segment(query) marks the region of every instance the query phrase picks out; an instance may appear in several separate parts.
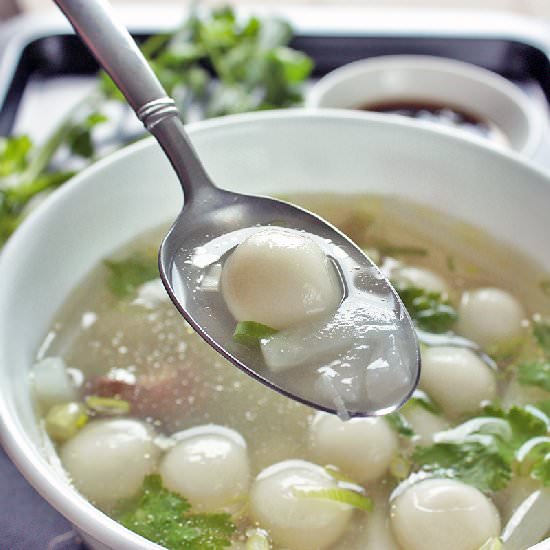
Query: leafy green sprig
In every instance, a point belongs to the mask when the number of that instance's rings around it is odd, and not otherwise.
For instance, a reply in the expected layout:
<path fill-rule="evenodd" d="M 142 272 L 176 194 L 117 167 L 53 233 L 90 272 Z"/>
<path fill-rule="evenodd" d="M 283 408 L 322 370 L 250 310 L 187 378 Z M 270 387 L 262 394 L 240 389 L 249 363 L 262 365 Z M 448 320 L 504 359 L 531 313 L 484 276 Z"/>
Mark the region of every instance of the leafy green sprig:
<path fill-rule="evenodd" d="M 550 486 L 550 443 L 549 432 L 550 421 L 543 411 L 533 406 L 520 407 L 514 406 L 507 411 L 493 405 L 484 409 L 483 415 L 472 419 L 450 430 L 439 433 L 436 437 L 436 443 L 430 446 L 417 448 L 413 454 L 413 460 L 420 469 L 440 476 L 456 478 L 485 491 L 498 491 L 506 487 L 516 471 L 538 480 L 545 486 Z"/>
<path fill-rule="evenodd" d="M 419 329 L 434 333 L 442 333 L 451 330 L 458 317 L 455 309 L 447 298 L 439 292 L 431 292 L 421 288 L 412 286 L 395 284 L 396 289 L 412 319 Z"/>
<path fill-rule="evenodd" d="M 145 478 L 140 494 L 132 500 L 122 503 L 115 515 L 117 521 L 129 529 L 153 542 L 161 545 L 169 550 L 219 550 L 231 546 L 231 538 L 237 530 L 229 514 L 221 513 L 208 513 L 196 514 L 190 512 L 191 507 L 188 501 L 179 495 L 164 488 L 159 475 L 150 475 Z"/>
<path fill-rule="evenodd" d="M 188 120 L 193 112 L 199 118 L 205 118 L 243 112 L 292 106 L 301 101 L 301 86 L 312 70 L 313 63 L 307 55 L 288 46 L 293 34 L 289 23 L 277 18 L 262 20 L 255 17 L 240 20 L 232 8 L 226 7 L 201 14 L 197 13 L 191 15 L 183 26 L 170 35 L 155 36 L 144 43 L 142 49 L 166 90 L 176 101 L 184 119 Z M 103 75 L 102 89 L 108 97 L 121 98 L 120 94 L 108 77 Z"/>

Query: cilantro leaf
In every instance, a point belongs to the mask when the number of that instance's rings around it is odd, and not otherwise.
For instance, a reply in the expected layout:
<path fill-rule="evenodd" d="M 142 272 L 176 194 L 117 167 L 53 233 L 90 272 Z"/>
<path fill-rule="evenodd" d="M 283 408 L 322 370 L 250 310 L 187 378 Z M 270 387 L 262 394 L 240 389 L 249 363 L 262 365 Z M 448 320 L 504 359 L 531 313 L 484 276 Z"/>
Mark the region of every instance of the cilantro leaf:
<path fill-rule="evenodd" d="M 312 60 L 303 53 L 288 47 L 293 33 L 289 23 L 277 18 L 262 19 L 237 17 L 232 7 L 192 13 L 181 26 L 171 33 L 151 36 L 141 47 L 168 94 L 174 98 L 184 119 L 192 112 L 196 117 L 202 118 L 226 114 L 291 106 L 302 100 L 301 89 L 313 66 Z M 16 201 L 6 195 L 7 185 L 0 187 L 0 247 L 6 241 L 23 219 L 25 206 L 33 197 L 46 189 L 56 187 L 70 177 L 72 173 L 57 170 L 56 165 L 76 161 L 78 166 L 84 167 L 96 158 L 98 152 L 93 137 L 93 129 L 107 120 L 98 110 L 107 101 L 123 101 L 123 96 L 105 73 L 100 73 L 95 90 L 67 114 L 65 118 L 40 147 L 32 143 L 28 136 L 0 138 L 0 180 L 15 189 L 22 185 L 27 186 L 25 198 L 18 196 Z"/>
<path fill-rule="evenodd" d="M 6 178 L 11 175 L 21 172 L 28 166 L 28 154 L 32 147 L 31 139 L 26 135 L 12 137 L 4 137 L 0 138 L 0 178 Z"/>
<path fill-rule="evenodd" d="M 482 443 L 474 441 L 465 441 L 460 444 L 454 443 L 437 443 L 431 446 L 417 448 L 413 455 L 413 459 L 417 464 L 421 465 L 423 470 L 447 477 L 455 478 L 485 491 L 495 491 L 505 488 L 512 478 L 512 470 L 509 464 L 501 455 L 496 448 L 487 446 Z"/>
<path fill-rule="evenodd" d="M 108 278 L 107 282 L 110 289 L 115 295 L 121 298 L 131 297 L 142 284 L 158 277 L 158 266 L 156 256 L 150 256 L 143 254 L 138 254 L 123 260 L 118 261 L 112 260 L 104 260 L 104 264 L 109 270 Z"/>
<path fill-rule="evenodd" d="M 411 317 L 420 329 L 435 333 L 440 333 L 449 331 L 457 320 L 457 313 L 451 303 L 438 292 L 429 292 L 421 288 L 412 286 L 394 285 Z"/>
<path fill-rule="evenodd" d="M 547 435 L 548 429 L 547 419 L 541 411 L 531 406 L 521 407 L 513 406 L 507 411 L 495 406 L 485 407 L 483 416 L 474 418 L 450 430 L 437 434 L 434 445 L 416 448 L 412 458 L 421 469 L 447 477 L 456 478 L 486 491 L 495 491 L 505 488 L 511 478 L 518 459 L 522 461 L 520 450 L 524 445 L 531 445 Z M 540 459 L 527 463 L 527 474 L 538 479 L 545 474 L 545 466 Z"/>
<path fill-rule="evenodd" d="M 518 367 L 518 381 L 524 385 L 532 385 L 537 386 L 545 390 L 550 392 L 550 361 L 535 361 L 533 362 L 529 362 L 521 363 Z"/>
<path fill-rule="evenodd" d="M 159 475 L 150 475 L 145 478 L 140 495 L 128 502 L 122 503 L 119 510 L 116 514 L 117 521 L 134 532 L 170 550 L 217 550 L 231 546 L 231 538 L 236 529 L 228 513 L 211 513 L 197 514 L 189 513 L 190 505 L 188 501 L 179 495 L 164 488 Z"/>
<path fill-rule="evenodd" d="M 66 142 L 70 150 L 74 155 L 89 159 L 93 157 L 95 153 L 95 148 L 92 137 L 92 129 L 98 125 L 108 121 L 107 117 L 98 112 L 92 112 L 81 121 L 75 123 L 70 130 L 66 138 Z"/>

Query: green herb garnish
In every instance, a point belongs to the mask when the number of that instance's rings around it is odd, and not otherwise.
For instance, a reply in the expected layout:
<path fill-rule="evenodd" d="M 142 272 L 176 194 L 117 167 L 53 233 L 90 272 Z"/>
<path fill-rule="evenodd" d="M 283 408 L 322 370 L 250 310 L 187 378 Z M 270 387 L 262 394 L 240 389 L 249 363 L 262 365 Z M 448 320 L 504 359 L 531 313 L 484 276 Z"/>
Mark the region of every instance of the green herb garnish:
<path fill-rule="evenodd" d="M 427 393 L 421 390 L 415 389 L 411 397 L 404 406 L 407 407 L 414 405 L 417 405 L 434 414 L 440 414 L 441 410 L 438 404 L 435 403 Z"/>
<path fill-rule="evenodd" d="M 221 513 L 208 513 L 196 514 L 190 513 L 191 506 L 187 500 L 179 495 L 164 488 L 159 475 L 150 475 L 145 478 L 140 494 L 136 498 L 122 504 L 119 511 L 115 515 L 117 521 L 134 532 L 170 550 L 217 550 L 229 547 L 236 528 L 232 522 L 229 514 Z"/>
<path fill-rule="evenodd" d="M 547 400 L 540 401 L 536 403 L 535 407 L 541 411 L 548 417 L 550 418 L 550 399 L 545 399 Z"/>
<path fill-rule="evenodd" d="M 205 118 L 243 112 L 291 106 L 302 100 L 301 85 L 309 75 L 313 66 L 312 60 L 303 53 L 288 47 L 293 33 L 288 23 L 278 18 L 261 20 L 255 17 L 238 18 L 233 8 L 225 7 L 200 14 L 195 12 L 187 20 L 183 26 L 170 35 L 154 36 L 143 44 L 142 48 L 155 72 L 169 95 L 174 98 L 185 120 L 191 110 Z M 107 76 L 103 76 L 103 92 L 110 97 L 121 99 L 119 92 Z"/>
<path fill-rule="evenodd" d="M 86 406 L 93 411 L 100 414 L 113 415 L 120 415 L 130 413 L 130 404 L 128 401 L 117 398 L 113 398 L 90 395 L 85 398 Z"/>
<path fill-rule="evenodd" d="M 55 405 L 49 410 L 45 417 L 45 428 L 49 436 L 59 442 L 63 442 L 73 437 L 88 421 L 88 415 L 84 406 L 78 402 L 69 402 Z"/>
<path fill-rule="evenodd" d="M 537 386 L 545 390 L 550 392 L 550 361 L 537 361 L 533 362 L 529 362 L 521 363 L 518 367 L 518 380 L 521 384 Z"/>
<path fill-rule="evenodd" d="M 272 336 L 278 332 L 277 330 L 263 324 L 252 321 L 244 321 L 238 323 L 233 334 L 233 340 L 238 343 L 251 347 L 259 346 L 261 340 Z"/>
<path fill-rule="evenodd" d="M 514 468 L 518 459 L 517 454 L 520 448 L 531 440 L 546 436 L 548 432 L 548 419 L 540 409 L 529 406 L 523 408 L 515 406 L 506 411 L 497 407 L 492 406 L 484 408 L 484 414 L 452 429 L 438 434 L 435 445 L 416 448 L 412 458 L 422 470 L 435 473 L 442 476 L 456 478 L 485 491 L 494 491 L 504 489 L 512 478 Z M 531 461 L 525 474 L 538 479 L 544 476 L 546 465 L 542 456 L 539 460 Z M 544 483 L 550 483 L 549 478 Z"/>
<path fill-rule="evenodd" d="M 512 472 L 509 463 L 503 458 L 495 447 L 474 441 L 465 441 L 458 443 L 437 443 L 429 447 L 418 447 L 413 456 L 414 461 L 421 466 L 423 470 L 434 473 L 439 476 L 455 478 L 485 491 L 499 490 L 505 488 L 512 478 Z"/>
<path fill-rule="evenodd" d="M 497 537 L 492 537 L 486 541 L 479 549 L 480 550 L 502 550 L 503 546 L 501 539 Z"/>
<path fill-rule="evenodd" d="M 246 534 L 247 538 L 246 545 L 246 550 L 271 550 L 271 545 L 267 533 L 261 529 L 257 528 L 252 529 L 248 529 Z"/>
<path fill-rule="evenodd" d="M 412 437 L 415 433 L 409 423 L 406 419 L 400 412 L 397 411 L 386 415 L 385 414 L 384 418 L 393 429 L 399 434 L 408 437 Z"/>
<path fill-rule="evenodd" d="M 368 497 L 350 489 L 342 488 L 329 488 L 309 489 L 295 488 L 293 491 L 294 495 L 300 498 L 309 498 L 330 500 L 349 505 L 350 506 L 365 511 L 372 511 L 374 507 L 373 501 Z"/>
<path fill-rule="evenodd" d="M 159 276 L 157 259 L 156 256 L 151 256 L 144 254 L 136 254 L 123 260 L 118 261 L 112 260 L 104 260 L 104 264 L 109 271 L 107 283 L 111 291 L 119 298 L 127 298 L 133 296 L 139 287 L 143 284 L 158 277 Z"/>
<path fill-rule="evenodd" d="M 289 24 L 279 19 L 237 18 L 231 7 L 192 14 L 174 33 L 151 36 L 141 48 L 169 95 L 173 96 L 184 119 L 192 112 L 201 119 L 225 114 L 285 107 L 299 103 L 302 98 L 301 89 L 313 66 L 311 59 L 303 53 L 287 47 L 293 35 Z M 42 144 L 34 144 L 27 135 L 0 138 L 0 245 L 1 247 L 21 222 L 31 199 L 45 191 L 54 189 L 74 175 L 74 171 L 62 170 L 58 166 L 75 165 L 80 169 L 86 167 L 99 156 L 98 147 L 93 138 L 94 129 L 108 120 L 99 110 L 105 103 L 124 99 L 109 77 L 102 73 L 98 77 L 96 89 L 73 109 Z M 115 148 L 124 145 L 115 133 L 109 137 L 117 141 Z"/>
<path fill-rule="evenodd" d="M 457 320 L 457 312 L 448 299 L 444 298 L 440 292 L 430 292 L 418 287 L 410 286 L 394 285 L 411 317 L 420 329 L 435 333 L 441 333 L 449 331 Z"/>

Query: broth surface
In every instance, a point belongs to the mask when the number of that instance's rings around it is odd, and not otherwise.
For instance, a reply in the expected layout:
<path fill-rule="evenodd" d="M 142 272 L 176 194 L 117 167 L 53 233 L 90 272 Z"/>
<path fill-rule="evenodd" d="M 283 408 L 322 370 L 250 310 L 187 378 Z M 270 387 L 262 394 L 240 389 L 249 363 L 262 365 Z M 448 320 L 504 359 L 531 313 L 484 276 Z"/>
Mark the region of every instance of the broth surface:
<path fill-rule="evenodd" d="M 275 393 L 231 366 L 195 334 L 166 297 L 159 281 L 148 283 L 148 292 L 141 290 L 131 298 L 119 299 L 107 285 L 108 270 L 100 264 L 75 290 L 59 313 L 37 359 L 47 356 L 62 356 L 68 366 L 83 374 L 82 393 L 90 395 L 108 395 L 115 388 L 124 400 L 126 384 L 141 381 L 139 400 L 130 414 L 143 419 L 164 437 L 197 426 L 211 423 L 229 427 L 240 433 L 247 443 L 252 477 L 274 463 L 289 459 L 317 460 L 311 446 L 310 425 L 315 411 Z M 325 195 L 288 195 L 284 198 L 313 211 L 345 231 L 359 246 L 381 256 L 381 262 L 396 258 L 406 264 L 429 269 L 444 278 L 449 287 L 450 300 L 456 303 L 465 289 L 488 286 L 502 288 L 514 294 L 530 316 L 550 313 L 550 297 L 545 290 L 548 277 L 535 262 L 475 229 L 447 216 L 393 197 Z M 364 484 L 375 505 L 375 510 L 367 515 L 356 510 L 346 533 L 331 548 L 339 550 L 361 549 L 374 550 L 400 549 L 391 532 L 389 517 L 389 497 L 397 484 L 395 477 L 387 473 L 374 482 Z M 519 404 L 549 397 L 544 391 L 531 387 L 517 387 L 508 369 L 513 360 L 503 356 L 499 361 L 498 391 L 501 399 Z M 141 236 L 113 257 L 125 258 L 139 254 L 155 259 L 157 246 L 166 230 L 162 227 Z M 506 499 L 497 494 L 494 498 L 504 523 L 512 513 Z M 242 536 L 252 523 L 245 515 L 237 521 Z M 400 453 L 407 453 L 412 444 L 409 439 L 399 436 Z M 529 345 L 521 353 L 530 354 Z M 448 426 L 454 419 L 444 418 Z"/>

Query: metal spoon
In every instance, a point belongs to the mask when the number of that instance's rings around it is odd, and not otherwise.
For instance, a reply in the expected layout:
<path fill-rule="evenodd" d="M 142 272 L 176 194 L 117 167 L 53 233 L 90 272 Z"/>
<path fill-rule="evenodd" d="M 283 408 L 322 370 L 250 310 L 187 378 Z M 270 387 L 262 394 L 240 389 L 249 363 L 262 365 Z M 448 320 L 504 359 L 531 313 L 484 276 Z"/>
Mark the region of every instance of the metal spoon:
<path fill-rule="evenodd" d="M 117 22 L 110 6 L 105 0 L 54 0 L 104 69 L 108 72 L 148 131 L 155 136 L 171 163 L 183 188 L 185 202 L 182 210 L 160 247 L 159 268 L 162 280 L 175 306 L 194 329 L 215 349 L 237 367 L 276 391 L 319 410 L 338 413 L 343 417 L 383 414 L 396 409 L 409 398 L 417 383 L 420 369 L 420 357 L 415 333 L 409 316 L 394 289 L 364 253 L 342 233 L 318 217 L 300 208 L 278 200 L 235 193 L 217 188 L 210 179 L 188 139 L 174 101 L 169 98 L 125 28 Z M 209 303 L 205 293 L 197 291 L 196 285 L 204 274 L 204 267 L 195 262 L 197 250 L 223 235 L 241 230 L 242 234 L 269 224 L 280 225 L 307 232 L 318 237 L 328 252 L 337 251 L 333 257 L 347 257 L 346 263 L 337 259 L 345 290 L 342 311 L 362 299 L 376 298 L 392 315 L 396 322 L 391 338 L 400 345 L 395 354 L 399 360 L 396 367 L 374 361 L 374 366 L 362 366 L 373 380 L 385 375 L 383 391 L 357 393 L 358 386 L 348 388 L 354 396 L 335 388 L 333 374 L 341 375 L 336 365 L 322 380 L 328 384 L 324 392 L 313 388 L 307 376 L 288 377 L 278 376 L 262 365 L 260 356 L 233 342 L 232 333 L 235 322 L 227 319 L 222 306 L 216 307 Z M 361 334 L 363 349 L 371 346 L 370 334 L 381 328 L 366 327 Z M 393 386 L 400 368 L 401 386 L 398 392 Z M 381 361 L 385 352 L 379 351 Z"/>

